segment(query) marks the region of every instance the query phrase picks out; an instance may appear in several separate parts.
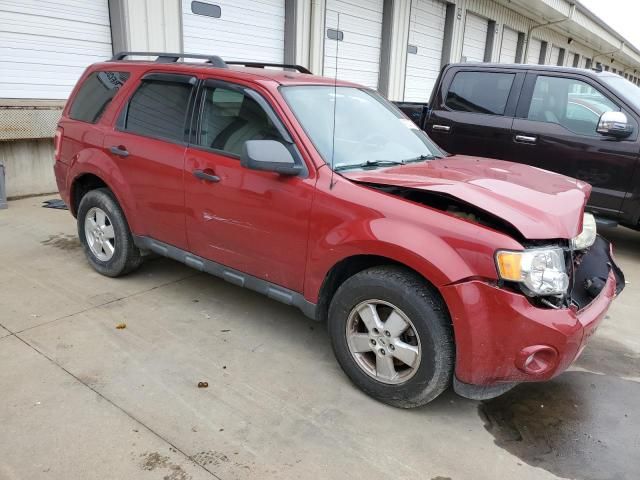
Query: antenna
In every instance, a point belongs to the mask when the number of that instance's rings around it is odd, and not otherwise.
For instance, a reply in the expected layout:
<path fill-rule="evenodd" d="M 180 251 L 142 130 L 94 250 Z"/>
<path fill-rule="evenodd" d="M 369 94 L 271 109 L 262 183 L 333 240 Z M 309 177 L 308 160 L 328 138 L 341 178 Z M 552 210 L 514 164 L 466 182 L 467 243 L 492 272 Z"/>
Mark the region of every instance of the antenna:
<path fill-rule="evenodd" d="M 337 11 L 337 25 L 335 38 L 336 44 L 335 60 L 334 83 L 334 97 L 333 114 L 332 137 L 331 169 L 330 186 L 329 185 L 330 190 L 333 189 L 334 183 L 334 174 L 335 152 L 335 144 L 336 122 L 336 109 L 338 97 L 337 96 L 337 86 L 338 64 L 338 59 L 340 35 L 340 13 Z"/>

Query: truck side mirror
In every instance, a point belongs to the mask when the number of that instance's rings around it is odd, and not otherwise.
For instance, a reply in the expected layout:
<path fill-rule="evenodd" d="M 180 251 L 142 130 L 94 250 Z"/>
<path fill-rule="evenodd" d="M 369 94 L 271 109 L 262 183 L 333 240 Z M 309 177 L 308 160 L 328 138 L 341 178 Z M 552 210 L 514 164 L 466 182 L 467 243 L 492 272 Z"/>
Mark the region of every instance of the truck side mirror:
<path fill-rule="evenodd" d="M 627 117 L 623 112 L 615 111 L 610 111 L 602 114 L 600 117 L 596 131 L 600 134 L 617 138 L 624 138 L 629 136 L 633 131 L 633 127 L 629 122 Z"/>
<path fill-rule="evenodd" d="M 254 170 L 269 171 L 285 175 L 297 175 L 303 170 L 301 165 L 295 163 L 295 159 L 286 147 L 280 142 L 273 140 L 249 140 L 244 143 L 240 160 L 243 167 Z"/>

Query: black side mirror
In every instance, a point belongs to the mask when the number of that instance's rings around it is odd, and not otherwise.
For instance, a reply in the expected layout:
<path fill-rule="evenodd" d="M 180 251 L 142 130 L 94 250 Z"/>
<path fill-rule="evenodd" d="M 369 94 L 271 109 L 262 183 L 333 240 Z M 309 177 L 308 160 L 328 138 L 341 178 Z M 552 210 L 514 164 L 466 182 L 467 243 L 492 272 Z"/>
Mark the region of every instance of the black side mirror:
<path fill-rule="evenodd" d="M 244 143 L 240 160 L 243 167 L 254 170 L 269 171 L 285 175 L 298 175 L 302 170 L 302 166 L 295 163 L 295 159 L 283 144 L 274 140 L 249 140 Z"/>
<path fill-rule="evenodd" d="M 615 111 L 610 111 L 602 114 L 599 120 L 597 128 L 597 133 L 607 136 L 622 138 L 628 137 L 633 131 L 633 127 L 629 122 L 627 117 L 623 112 Z"/>

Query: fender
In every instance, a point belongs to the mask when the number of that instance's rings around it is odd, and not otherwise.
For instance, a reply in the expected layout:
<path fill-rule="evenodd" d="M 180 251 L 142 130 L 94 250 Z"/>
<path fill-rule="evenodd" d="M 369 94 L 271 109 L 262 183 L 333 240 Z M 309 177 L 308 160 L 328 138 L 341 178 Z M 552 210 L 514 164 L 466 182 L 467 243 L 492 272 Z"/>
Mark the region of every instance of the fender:
<path fill-rule="evenodd" d="M 498 248 L 519 250 L 523 248 L 519 242 L 505 234 L 467 220 L 353 183 L 340 177 L 330 195 L 325 193 L 320 179 L 313 205 L 304 293 L 306 300 L 317 302 L 320 289 L 327 275 L 336 264 L 352 256 L 361 255 L 373 255 L 388 258 L 415 270 L 439 289 L 447 285 L 469 278 L 483 278 L 493 282 L 498 278 L 493 256 Z M 359 195 L 366 198 L 351 212 L 333 205 L 338 190 L 357 189 L 357 193 L 344 191 L 345 195 Z"/>
<path fill-rule="evenodd" d="M 143 226 L 135 214 L 135 204 L 133 200 L 133 196 L 129 185 L 123 176 L 119 167 L 110 156 L 100 149 L 96 148 L 88 148 L 80 151 L 77 155 L 72 158 L 67 178 L 70 179 L 67 190 L 71 192 L 71 198 L 73 198 L 73 185 L 77 179 L 86 174 L 92 174 L 100 178 L 108 187 L 114 195 L 123 210 L 131 231 L 135 234 L 142 235 L 146 233 Z M 75 216 L 78 212 L 72 212 Z"/>

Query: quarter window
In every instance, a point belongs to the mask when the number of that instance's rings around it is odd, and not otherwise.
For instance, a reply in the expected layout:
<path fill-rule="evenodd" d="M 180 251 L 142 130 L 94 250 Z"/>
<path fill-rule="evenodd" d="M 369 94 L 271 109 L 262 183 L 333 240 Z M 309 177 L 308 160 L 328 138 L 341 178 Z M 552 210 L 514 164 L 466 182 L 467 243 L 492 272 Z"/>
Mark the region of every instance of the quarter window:
<path fill-rule="evenodd" d="M 513 83 L 515 75 L 507 73 L 479 72 L 463 71 L 456 74 L 447 94 L 445 105 L 452 110 L 497 115 L 504 115 L 508 99 Z"/>
<path fill-rule="evenodd" d="M 129 103 L 124 122 L 124 130 L 141 135 L 179 141 L 184 141 L 186 123 L 186 118 L 192 86 L 187 83 L 177 83 L 162 81 L 153 81 L 145 80 L 133 95 Z"/>
<path fill-rule="evenodd" d="M 536 81 L 527 119 L 535 121 L 558 124 L 577 134 L 597 136 L 596 129 L 601 115 L 606 112 L 619 110 L 621 109 L 596 89 L 584 82 L 577 79 L 546 76 L 538 76 Z"/>
<path fill-rule="evenodd" d="M 89 75 L 80 88 L 70 108 L 69 115 L 72 119 L 90 123 L 96 123 L 100 118 L 102 114 L 113 98 L 129 77 L 129 73 L 125 72 L 107 71 L 99 71 Z"/>
<path fill-rule="evenodd" d="M 239 156 L 244 143 L 249 140 L 272 140 L 283 141 L 282 137 L 264 110 L 253 98 L 238 90 L 220 87 L 206 87 L 204 94 L 204 103 L 199 133 L 197 142 L 200 146 Z"/>

